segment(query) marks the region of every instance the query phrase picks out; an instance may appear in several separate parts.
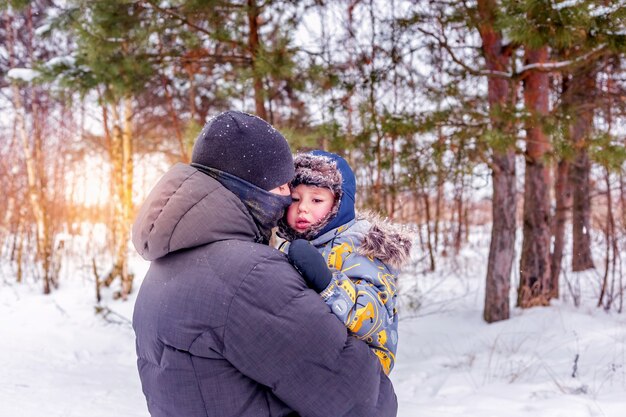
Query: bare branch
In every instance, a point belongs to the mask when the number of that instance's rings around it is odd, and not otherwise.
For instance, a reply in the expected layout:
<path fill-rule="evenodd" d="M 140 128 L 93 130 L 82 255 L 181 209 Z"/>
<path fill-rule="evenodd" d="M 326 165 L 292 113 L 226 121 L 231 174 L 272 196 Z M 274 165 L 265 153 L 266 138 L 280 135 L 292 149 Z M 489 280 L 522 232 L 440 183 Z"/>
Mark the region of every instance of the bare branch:
<path fill-rule="evenodd" d="M 535 63 L 523 66 L 517 74 L 514 75 L 517 77 L 523 77 L 528 71 L 536 70 L 546 72 L 551 72 L 556 70 L 569 69 L 588 60 L 593 57 L 602 53 L 607 50 L 607 45 L 603 44 L 584 54 L 573 59 L 564 61 L 556 62 Z"/>
<path fill-rule="evenodd" d="M 437 41 L 439 45 L 445 49 L 448 53 L 450 57 L 455 63 L 459 65 L 465 70 L 472 75 L 477 76 L 488 76 L 504 78 L 510 78 L 514 75 L 509 72 L 497 71 L 493 71 L 484 69 L 478 70 L 473 68 L 469 66 L 456 56 L 451 46 L 448 44 L 447 39 L 442 33 L 443 39 L 438 37 L 437 35 L 422 28 L 416 28 L 424 34 L 431 37 Z"/>

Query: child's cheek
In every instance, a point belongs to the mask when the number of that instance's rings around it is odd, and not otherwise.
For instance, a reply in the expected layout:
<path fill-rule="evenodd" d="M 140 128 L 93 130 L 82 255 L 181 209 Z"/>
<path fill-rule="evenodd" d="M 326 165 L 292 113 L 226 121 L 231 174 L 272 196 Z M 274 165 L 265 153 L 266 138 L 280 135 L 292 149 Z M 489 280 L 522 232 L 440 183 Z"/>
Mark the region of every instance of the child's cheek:
<path fill-rule="evenodd" d="M 290 227 L 294 228 L 296 224 L 297 216 L 297 203 L 293 203 L 288 207 L 287 212 L 287 222 Z"/>

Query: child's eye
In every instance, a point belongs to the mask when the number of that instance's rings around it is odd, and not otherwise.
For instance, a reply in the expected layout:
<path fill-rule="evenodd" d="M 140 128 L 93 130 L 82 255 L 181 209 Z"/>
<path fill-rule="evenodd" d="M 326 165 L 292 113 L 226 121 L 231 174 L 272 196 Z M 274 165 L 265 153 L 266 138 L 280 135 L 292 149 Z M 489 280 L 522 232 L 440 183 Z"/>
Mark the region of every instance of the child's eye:
<path fill-rule="evenodd" d="M 292 202 L 298 202 L 300 199 L 297 197 L 292 196 L 291 199 L 292 197 Z"/>
<path fill-rule="evenodd" d="M 325 201 L 321 199 L 313 199 L 313 202 L 317 203 L 321 203 Z"/>

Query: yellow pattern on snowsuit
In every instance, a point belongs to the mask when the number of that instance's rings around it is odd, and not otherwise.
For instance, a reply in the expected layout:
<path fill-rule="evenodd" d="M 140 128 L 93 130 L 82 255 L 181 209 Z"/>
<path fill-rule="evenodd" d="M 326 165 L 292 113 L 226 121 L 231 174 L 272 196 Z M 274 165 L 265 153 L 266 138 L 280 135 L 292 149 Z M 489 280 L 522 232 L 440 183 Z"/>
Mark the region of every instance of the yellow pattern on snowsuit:
<path fill-rule="evenodd" d="M 365 221 L 359 221 L 338 229 L 332 238 L 322 242 L 324 236 L 313 241 L 321 252 L 333 272 L 333 278 L 327 288 L 320 294 L 332 310 L 344 323 L 351 333 L 368 344 L 380 361 L 384 371 L 388 374 L 394 366 L 397 341 L 396 281 L 395 276 L 389 267 L 376 258 L 362 256 L 356 252 L 365 233 L 371 225 Z"/>
<path fill-rule="evenodd" d="M 379 360 L 385 373 L 389 374 L 394 365 L 398 339 L 397 333 L 398 317 L 396 306 L 396 279 L 392 269 L 376 258 L 363 256 L 356 252 L 371 225 L 368 221 L 360 220 L 337 228 L 311 241 L 321 253 L 333 273 L 332 280 L 320 295 L 333 312 L 346 326 L 354 336 L 366 342 Z M 288 252 L 288 245 L 282 245 L 279 250 Z"/>

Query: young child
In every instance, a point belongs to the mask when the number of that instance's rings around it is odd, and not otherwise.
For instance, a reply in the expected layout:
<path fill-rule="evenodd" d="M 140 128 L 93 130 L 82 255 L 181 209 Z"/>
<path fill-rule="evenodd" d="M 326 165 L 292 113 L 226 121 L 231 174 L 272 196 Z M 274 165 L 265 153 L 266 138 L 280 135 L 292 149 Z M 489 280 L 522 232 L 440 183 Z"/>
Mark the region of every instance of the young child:
<path fill-rule="evenodd" d="M 298 155 L 294 158 L 296 175 L 290 184 L 292 203 L 279 223 L 278 235 L 287 240 L 280 249 L 288 254 L 289 259 L 301 273 L 309 285 L 318 292 L 334 313 L 356 337 L 366 342 L 379 359 L 386 374 L 390 372 L 394 365 L 398 338 L 398 315 L 396 307 L 396 271 L 408 257 L 412 243 L 408 237 L 393 230 L 374 217 L 357 219 L 355 215 L 355 199 L 356 183 L 354 174 L 345 160 L 337 155 L 320 150 Z M 326 264 L 315 269 L 315 260 L 305 254 L 312 244 L 321 254 Z"/>

